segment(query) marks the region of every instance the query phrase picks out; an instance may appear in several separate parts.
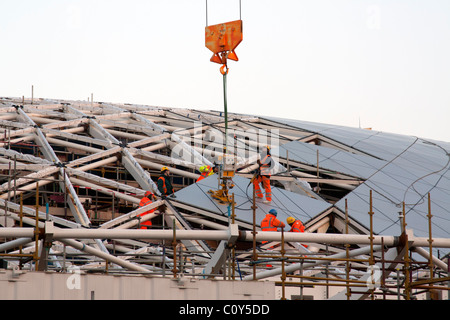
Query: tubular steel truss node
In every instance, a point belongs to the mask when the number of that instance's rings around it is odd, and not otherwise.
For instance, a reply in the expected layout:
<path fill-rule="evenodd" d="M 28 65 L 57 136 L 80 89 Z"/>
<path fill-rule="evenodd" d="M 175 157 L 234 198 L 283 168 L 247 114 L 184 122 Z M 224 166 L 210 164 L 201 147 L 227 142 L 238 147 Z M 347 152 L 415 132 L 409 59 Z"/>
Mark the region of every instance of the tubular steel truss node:
<path fill-rule="evenodd" d="M 404 202 L 397 233 L 376 234 L 374 226 L 380 214 L 372 207 L 374 200 L 370 191 L 366 222 L 360 222 L 349 214 L 346 201 L 344 210 L 336 203 L 365 182 L 363 177 L 331 170 L 320 165 L 318 148 L 317 162 L 303 161 L 287 149 L 275 158 L 272 179 L 274 202 L 280 217 L 300 214 L 307 232 L 260 232 L 260 219 L 271 208 L 255 198 L 253 186 L 249 182 L 256 168 L 259 150 L 269 144 L 279 146 L 301 143 L 313 146 L 325 146 L 360 157 L 367 157 L 365 152 L 319 134 L 268 119 L 229 113 L 227 125 L 220 112 L 96 102 L 0 98 L 0 253 L 4 268 L 37 271 L 69 272 L 74 266 L 87 273 L 130 274 L 138 276 L 211 278 L 244 281 L 270 280 L 275 282 L 281 299 L 303 298 L 324 288 L 329 299 L 414 299 L 425 293 L 432 299 L 438 291 L 447 293 L 450 281 L 445 253 L 450 247 L 450 238 L 433 236 L 432 193 L 428 193 L 427 236 L 415 236 L 416 231 L 408 227 L 407 209 Z M 207 191 L 221 184 L 216 174 L 197 184 L 200 165 L 223 166 L 223 136 L 227 132 L 234 137 L 233 153 L 235 173 L 228 203 L 217 202 Z M 163 166 L 169 166 L 176 197 L 161 197 L 156 181 Z M 158 198 L 142 208 L 139 204 L 146 191 L 152 191 Z M 143 222 L 152 220 L 151 229 L 141 229 Z"/>

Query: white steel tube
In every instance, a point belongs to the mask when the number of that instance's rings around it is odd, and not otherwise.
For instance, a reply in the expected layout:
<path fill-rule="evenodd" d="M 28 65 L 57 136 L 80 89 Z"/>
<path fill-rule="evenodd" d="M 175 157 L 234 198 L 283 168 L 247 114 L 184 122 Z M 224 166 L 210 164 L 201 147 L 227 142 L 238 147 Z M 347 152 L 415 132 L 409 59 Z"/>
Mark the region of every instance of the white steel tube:
<path fill-rule="evenodd" d="M 131 239 L 135 238 L 146 239 L 158 239 L 165 240 L 173 238 L 173 230 L 128 230 L 116 229 L 112 230 L 106 229 L 61 229 L 55 228 L 53 236 L 56 239 L 67 238 L 94 239 Z M 359 245 L 370 244 L 370 241 L 366 235 L 325 234 L 312 233 L 285 233 L 285 242 L 315 243 L 342 244 L 357 244 Z M 178 230 L 176 234 L 178 239 L 189 240 L 227 240 L 229 237 L 229 230 Z M 34 234 L 34 228 L 14 228 L 0 228 L 0 237 L 32 237 Z M 256 235 L 256 241 L 281 241 L 281 232 L 258 232 Z M 382 239 L 385 246 L 391 247 L 398 245 L 398 238 L 393 236 L 374 236 L 373 244 L 377 245 L 382 243 Z M 428 238 L 416 237 L 410 237 L 408 240 L 412 243 L 411 247 L 428 247 Z M 433 246 L 437 248 L 450 248 L 450 239 L 444 238 L 433 238 Z M 239 241 L 253 241 L 253 236 L 251 231 L 240 231 L 239 236 Z"/>
<path fill-rule="evenodd" d="M 104 151 L 101 149 L 95 148 L 87 146 L 66 141 L 58 139 L 48 137 L 46 138 L 49 143 L 51 143 L 64 146 L 69 147 L 76 149 L 81 150 L 92 153 L 98 153 Z"/>
<path fill-rule="evenodd" d="M 54 238 L 79 238 L 90 239 L 94 238 L 105 239 L 130 239 L 134 238 L 147 239 L 158 239 L 165 240 L 173 238 L 173 230 L 120 230 L 116 229 L 112 230 L 104 229 L 57 229 L 54 233 Z M 285 233 L 285 242 L 315 243 L 341 244 L 354 244 L 363 245 L 370 244 L 370 238 L 366 235 L 327 234 L 315 233 Z M 176 237 L 181 240 L 227 240 L 230 234 L 229 230 L 177 230 Z M 394 236 L 374 236 L 373 245 L 379 245 L 382 243 L 388 247 L 398 246 L 398 238 Z M 258 232 L 256 236 L 256 241 L 281 241 L 281 232 Z M 408 240 L 412 242 L 411 247 L 424 247 L 428 246 L 428 238 L 412 237 Z M 450 248 L 450 239 L 442 238 L 435 238 L 433 241 L 433 247 Z M 253 236 L 251 231 L 239 231 L 239 240 L 244 241 L 253 241 Z"/>
<path fill-rule="evenodd" d="M 120 216 L 112 220 L 110 220 L 101 225 L 99 228 L 102 229 L 114 228 L 115 226 L 120 224 L 128 220 L 132 219 L 136 217 L 140 214 L 142 213 L 158 207 L 165 203 L 165 201 L 163 200 L 159 200 L 155 201 L 150 204 L 142 207 L 140 207 L 126 214 Z M 143 216 L 141 221 L 145 220 L 143 218 L 152 214 L 148 214 Z M 154 217 L 152 215 L 149 219 Z"/>
<path fill-rule="evenodd" d="M 140 219 L 134 219 L 118 226 L 114 229 L 128 229 L 133 227 L 141 223 L 152 219 L 158 215 L 154 213 L 148 213 L 150 214 L 146 214 L 138 218 Z"/>
<path fill-rule="evenodd" d="M 134 203 L 139 204 L 140 200 L 138 198 L 124 194 L 124 193 L 119 192 L 106 188 L 97 185 L 84 180 L 79 179 L 71 177 L 70 178 L 71 182 L 76 185 L 80 185 L 102 193 L 110 195 L 114 195 L 117 199 L 118 198 Z"/>
<path fill-rule="evenodd" d="M 118 160 L 118 157 L 114 156 L 113 157 L 107 158 L 90 164 L 77 168 L 77 170 L 84 171 L 92 170 L 93 169 L 98 167 L 103 166 L 107 164 L 112 163 Z M 69 166 L 70 167 L 72 167 L 71 163 Z"/>
<path fill-rule="evenodd" d="M 19 238 L 2 244 L 0 244 L 0 251 L 5 251 L 14 248 L 19 247 L 17 246 L 23 245 L 23 246 L 33 241 L 33 239 L 31 238 Z"/>
<path fill-rule="evenodd" d="M 201 175 L 194 173 L 193 173 L 175 168 L 170 167 L 169 170 L 172 173 L 180 175 L 185 177 L 194 179 L 196 180 Z M 142 165 L 150 168 L 160 170 L 163 166 L 164 165 L 155 163 L 145 160 L 137 158 L 135 160 Z"/>
<path fill-rule="evenodd" d="M 143 150 L 151 152 L 154 151 L 161 149 L 165 147 L 167 147 L 167 143 L 163 142 L 150 146 L 143 148 L 140 149 Z"/>
<path fill-rule="evenodd" d="M 7 199 L 9 194 L 10 197 L 11 196 L 14 194 L 15 191 L 16 196 L 24 192 L 24 191 L 36 189 L 37 184 L 38 183 L 34 182 L 27 185 L 22 186 L 18 189 L 17 190 L 9 189 L 9 191 L 8 192 L 1 195 L 0 198 L 1 199 Z M 56 181 L 53 177 L 47 177 L 49 178 L 45 178 L 45 180 L 40 180 L 39 183 L 39 187 L 41 187 L 48 184 L 53 182 Z"/>
<path fill-rule="evenodd" d="M 149 144 L 157 141 L 161 141 L 165 139 L 170 138 L 170 133 L 164 133 L 166 134 L 161 134 L 156 136 L 148 137 L 145 138 L 140 140 L 128 143 L 128 147 L 137 148 L 142 145 L 147 144 Z"/>
<path fill-rule="evenodd" d="M 308 263 L 296 263 L 285 267 L 284 269 L 286 273 L 293 272 L 302 268 L 310 268 L 318 265 L 330 263 L 332 260 L 317 260 L 319 261 Z M 282 268 L 278 268 L 270 270 L 261 272 L 254 275 L 252 274 L 247 276 L 242 279 L 244 280 L 253 280 L 254 278 L 259 279 L 265 278 L 278 275 L 282 273 Z M 352 257 L 367 254 L 371 252 L 371 246 L 361 248 L 352 250 L 348 253 L 348 257 Z M 326 258 L 333 259 L 340 259 L 347 258 L 347 252 L 345 251 L 332 255 L 331 255 Z M 378 251 L 382 249 L 382 246 L 373 246 L 373 252 Z M 312 256 L 311 259 L 315 259 Z"/>
<path fill-rule="evenodd" d="M 433 255 L 434 256 L 431 256 L 433 263 L 444 271 L 447 272 L 448 270 L 448 265 L 444 262 Z M 430 253 L 421 247 L 414 247 L 414 251 L 421 255 L 423 257 L 427 259 L 431 258 L 430 257 Z"/>
<path fill-rule="evenodd" d="M 66 166 L 71 167 L 72 167 L 80 165 L 85 163 L 88 162 L 96 160 L 100 158 L 104 158 L 113 155 L 113 154 L 121 152 L 121 148 L 117 146 L 117 147 L 112 148 L 98 153 L 92 154 L 88 156 L 74 160 L 73 160 Z"/>
<path fill-rule="evenodd" d="M 370 244 L 369 235 L 343 234 L 313 233 L 284 232 L 284 238 L 286 242 L 316 243 L 339 244 L 343 245 L 346 244 L 360 244 L 358 245 Z M 267 231 L 265 232 L 258 232 L 255 237 L 257 241 L 281 241 L 281 232 L 272 231 L 272 232 Z M 392 236 L 374 236 L 374 244 L 381 244 L 383 237 L 384 245 L 391 247 L 397 245 L 398 237 Z M 251 231 L 243 231 L 241 234 L 241 240 L 249 241 L 253 241 L 253 235 Z M 450 238 L 449 243 L 450 245 Z"/>
<path fill-rule="evenodd" d="M 147 137 L 145 134 L 139 135 L 126 132 L 109 129 L 104 129 L 113 136 L 116 137 L 123 137 L 132 139 L 137 140 L 141 140 Z"/>
<path fill-rule="evenodd" d="M 130 270 L 146 273 L 150 273 L 150 270 L 140 266 L 121 259 L 109 254 L 86 245 L 77 241 L 69 239 L 60 239 L 60 241 L 71 247 L 96 256 L 103 259 L 116 264 Z"/>
<path fill-rule="evenodd" d="M 92 238 L 101 239 L 152 239 L 169 240 L 173 239 L 174 234 L 173 230 L 152 230 L 134 229 L 130 230 L 126 229 L 64 229 L 54 228 L 52 232 L 54 239 L 94 239 Z M 229 234 L 228 230 L 176 230 L 176 238 L 180 240 L 225 240 L 229 238 Z"/>
<path fill-rule="evenodd" d="M 0 237 L 7 237 L 28 238 L 32 238 L 35 236 L 34 232 L 35 228 L 24 227 L 26 228 L 8 227 L 2 227 L 4 228 L 0 228 Z"/>
<path fill-rule="evenodd" d="M 17 179 L 14 183 L 15 187 L 17 188 L 24 184 L 28 183 L 41 178 L 45 178 L 48 176 L 52 175 L 60 169 L 56 167 L 46 167 L 46 168 L 39 171 L 27 175 L 23 178 L 21 178 Z M 0 187 L 0 192 L 7 190 L 11 187 L 9 182 L 4 182 Z"/>

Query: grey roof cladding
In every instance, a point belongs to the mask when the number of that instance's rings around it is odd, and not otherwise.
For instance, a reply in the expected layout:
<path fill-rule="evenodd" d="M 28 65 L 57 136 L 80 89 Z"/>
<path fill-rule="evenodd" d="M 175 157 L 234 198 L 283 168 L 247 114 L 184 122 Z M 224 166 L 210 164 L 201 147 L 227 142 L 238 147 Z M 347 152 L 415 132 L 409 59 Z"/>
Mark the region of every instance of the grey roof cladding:
<path fill-rule="evenodd" d="M 363 129 L 321 124 L 286 119 L 266 118 L 271 120 L 316 133 L 339 142 L 366 154 L 362 155 L 340 150 L 298 142 L 290 142 L 280 146 L 280 156 L 284 156 L 289 149 L 289 158 L 308 164 L 317 164 L 316 151 L 319 150 L 319 164 L 321 168 L 332 170 L 367 180 L 334 205 L 341 210 L 345 210 L 345 199 L 347 199 L 349 216 L 369 228 L 369 196 L 372 189 L 374 216 L 374 232 L 381 234 L 398 235 L 400 230 L 399 219 L 399 211 L 402 211 L 402 203 L 405 202 L 406 219 L 407 227 L 414 230 L 416 236 L 428 236 L 428 194 L 430 192 L 433 236 L 449 238 L 450 234 L 450 186 L 449 157 L 450 143 Z"/>
<path fill-rule="evenodd" d="M 404 201 L 405 205 L 407 227 L 414 230 L 416 236 L 428 237 L 428 192 L 431 197 L 432 228 L 433 236 L 449 238 L 450 234 L 450 186 L 449 157 L 450 143 L 363 129 L 276 118 L 262 117 L 260 118 L 286 125 L 328 138 L 354 149 L 355 153 L 335 148 L 296 141 L 292 141 L 279 146 L 277 150 L 279 156 L 285 159 L 288 150 L 290 160 L 313 166 L 317 165 L 317 150 L 319 154 L 319 165 L 322 169 L 366 180 L 333 205 L 325 201 L 318 200 L 279 188 L 273 186 L 273 200 L 271 206 L 257 201 L 256 219 L 257 225 L 271 208 L 277 209 L 280 220 L 284 221 L 291 215 L 305 222 L 312 219 L 332 206 L 344 212 L 346 199 L 348 204 L 348 211 L 351 218 L 369 229 L 370 225 L 369 214 L 370 194 L 371 190 L 374 215 L 373 220 L 374 233 L 399 236 L 400 230 L 399 217 Z M 217 176 L 215 175 L 176 192 L 178 201 L 226 216 L 228 211 L 227 206 L 212 199 L 208 193 L 209 189 L 217 189 L 218 185 Z M 237 176 L 233 180 L 236 186 L 231 190 L 235 195 L 237 203 L 236 210 L 237 219 L 252 224 L 251 200 L 252 189 L 248 179 Z"/>
<path fill-rule="evenodd" d="M 258 226 L 269 210 L 275 208 L 278 213 L 278 219 L 286 223 L 286 220 L 290 215 L 302 221 L 307 221 L 332 206 L 325 201 L 318 200 L 276 187 L 272 187 L 272 204 L 264 204 L 262 200 L 256 199 L 256 223 Z M 212 198 L 208 191 L 212 189 L 218 190 L 218 182 L 217 175 L 214 174 L 200 181 L 182 189 L 176 192 L 176 197 L 175 201 L 181 202 L 194 207 L 202 208 L 223 216 L 228 216 L 228 204 L 221 204 Z M 252 198 L 253 187 L 250 183 L 250 179 L 238 176 L 232 178 L 235 185 L 229 192 L 234 194 L 236 204 L 235 209 L 236 219 L 251 224 L 253 223 Z"/>

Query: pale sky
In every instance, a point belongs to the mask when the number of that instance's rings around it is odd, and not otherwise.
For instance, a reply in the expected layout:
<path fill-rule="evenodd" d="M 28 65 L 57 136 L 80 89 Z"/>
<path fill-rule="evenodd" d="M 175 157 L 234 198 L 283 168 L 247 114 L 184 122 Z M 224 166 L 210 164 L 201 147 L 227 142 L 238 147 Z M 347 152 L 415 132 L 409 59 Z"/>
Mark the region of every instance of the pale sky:
<path fill-rule="evenodd" d="M 243 40 L 236 50 L 239 62 L 229 62 L 228 87 L 228 111 L 286 118 L 354 127 L 370 127 L 376 130 L 450 142 L 450 0 L 309 0 L 241 0 L 241 12 L 238 0 L 208 0 L 208 25 L 243 19 Z M 54 99 L 87 100 L 93 92 L 95 101 L 223 111 L 222 76 L 219 71 L 220 65 L 210 62 L 211 52 L 204 46 L 204 29 L 206 25 L 206 0 L 135 0 L 123 1 L 101 0 L 1 0 L 0 5 L 0 96 L 15 97 L 30 97 L 33 84 L 35 97 Z"/>

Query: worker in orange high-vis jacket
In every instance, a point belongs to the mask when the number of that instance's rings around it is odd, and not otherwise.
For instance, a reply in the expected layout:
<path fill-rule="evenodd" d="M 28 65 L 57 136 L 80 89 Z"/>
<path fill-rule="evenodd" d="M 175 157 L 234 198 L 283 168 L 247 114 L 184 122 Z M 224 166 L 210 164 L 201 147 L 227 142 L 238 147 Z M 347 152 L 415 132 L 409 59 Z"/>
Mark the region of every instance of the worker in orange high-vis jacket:
<path fill-rule="evenodd" d="M 299 232 L 303 233 L 305 230 L 305 228 L 301 221 L 298 219 L 293 218 L 295 217 L 289 217 L 287 218 L 287 222 L 291 227 L 292 228 L 288 231 L 291 232 Z"/>
<path fill-rule="evenodd" d="M 288 231 L 291 232 L 296 232 L 303 233 L 305 232 L 305 228 L 303 224 L 300 220 L 291 216 L 287 218 L 287 222 L 291 227 L 292 228 Z M 301 245 L 306 248 L 308 247 L 308 245 L 304 244 Z"/>
<path fill-rule="evenodd" d="M 271 209 L 269 212 L 261 222 L 261 230 L 264 231 L 277 231 L 277 228 L 285 228 L 285 224 L 277 218 L 277 212 L 275 209 Z M 269 242 L 267 241 L 262 241 L 263 244 Z"/>
<path fill-rule="evenodd" d="M 142 199 L 140 200 L 139 207 L 143 207 L 152 203 L 152 200 L 156 199 L 154 195 L 151 191 L 147 191 Z M 140 223 L 140 229 L 149 229 L 152 227 L 152 223 L 151 220 L 147 220 Z M 156 209 L 152 209 L 137 215 L 140 217 L 144 217 L 143 216 L 154 212 L 155 210 Z"/>
<path fill-rule="evenodd" d="M 261 183 L 265 191 L 265 198 L 264 203 L 271 203 L 272 199 L 271 187 L 270 182 L 271 175 L 270 171 L 272 164 L 272 160 L 270 152 L 270 147 L 266 146 L 263 151 L 261 156 L 261 160 L 258 160 L 257 162 L 259 166 L 259 170 L 253 182 L 255 190 L 255 193 L 258 198 L 263 199 L 263 194 L 260 187 Z"/>
<path fill-rule="evenodd" d="M 199 170 L 201 173 L 200 177 L 198 178 L 196 182 L 198 182 L 202 180 L 210 175 L 214 173 L 212 168 L 211 167 L 207 165 L 204 165 L 200 167 Z"/>
<path fill-rule="evenodd" d="M 161 169 L 161 175 L 158 179 L 157 183 L 158 189 L 161 194 L 161 198 L 165 199 L 168 196 L 175 198 L 174 191 L 169 177 L 170 173 L 169 168 L 165 166 L 164 165 Z"/>

